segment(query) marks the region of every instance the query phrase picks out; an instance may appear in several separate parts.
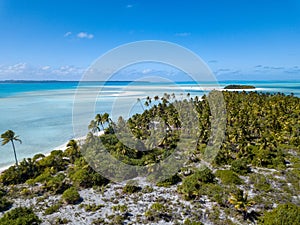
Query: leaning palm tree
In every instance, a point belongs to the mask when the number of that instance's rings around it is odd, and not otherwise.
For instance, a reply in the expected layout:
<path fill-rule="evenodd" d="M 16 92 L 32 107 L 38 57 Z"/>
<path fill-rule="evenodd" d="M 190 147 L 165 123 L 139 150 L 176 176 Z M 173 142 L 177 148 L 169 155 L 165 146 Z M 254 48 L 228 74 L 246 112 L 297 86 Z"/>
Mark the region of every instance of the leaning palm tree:
<path fill-rule="evenodd" d="M 15 136 L 15 133 L 11 130 L 7 130 L 5 133 L 1 134 L 2 141 L 2 145 L 6 145 L 7 143 L 11 142 L 12 144 L 13 149 L 16 163 L 17 168 L 18 166 L 18 162 L 15 148 L 14 141 L 17 141 L 21 143 L 23 142 L 19 139 L 19 136 Z"/>

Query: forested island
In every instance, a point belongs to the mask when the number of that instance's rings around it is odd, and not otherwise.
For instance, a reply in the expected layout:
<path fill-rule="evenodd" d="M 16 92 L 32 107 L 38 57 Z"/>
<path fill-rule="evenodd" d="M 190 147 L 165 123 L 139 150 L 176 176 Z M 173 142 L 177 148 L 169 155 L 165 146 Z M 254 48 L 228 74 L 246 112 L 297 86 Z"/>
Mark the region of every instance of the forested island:
<path fill-rule="evenodd" d="M 300 220 L 300 185 L 300 99 L 292 95 L 249 92 L 224 91 L 223 95 L 226 106 L 225 137 L 220 144 L 220 149 L 209 165 L 201 163 L 205 158 L 205 149 L 211 145 L 212 115 L 209 100 L 217 91 L 213 91 L 206 96 L 192 98 L 188 95 L 186 99 L 178 100 L 171 94 L 149 97 L 144 103 L 145 111 L 141 114 L 137 114 L 126 120 L 121 117 L 116 121 L 110 120 L 108 114 L 97 114 L 89 125 L 90 132 L 82 145 L 75 140 L 70 140 L 65 151 L 55 150 L 47 156 L 38 154 L 31 158 L 26 159 L 2 172 L 0 178 L 0 209 L 3 214 L 0 220 L 0 224 L 20 224 L 24 225 L 41 224 L 183 224 L 187 225 L 216 224 L 220 225 L 241 224 L 283 224 L 296 225 Z M 96 172 L 85 160 L 100 159 L 105 165 L 106 159 L 97 154 L 102 145 L 115 158 L 127 164 L 136 165 L 147 168 L 146 176 L 131 180 L 139 171 L 120 171 L 112 166 L 107 172 L 114 171 L 120 177 L 127 178 L 127 182 L 115 183 Z M 189 132 L 190 137 L 198 136 L 196 139 L 185 143 L 184 156 L 188 159 L 173 176 L 153 184 L 153 165 L 165 159 L 172 154 L 179 145 L 180 137 L 183 132 Z M 177 112 L 178 104 L 187 118 L 194 113 L 198 115 L 193 126 L 198 126 L 197 129 L 184 129 L 183 121 Z M 161 136 L 151 131 L 152 118 L 161 118 L 162 129 L 168 130 L 167 135 Z M 125 129 L 129 129 L 134 136 L 133 146 L 126 146 L 118 138 L 115 132 L 120 132 L 127 138 Z M 196 111 L 190 110 L 189 105 L 193 105 Z M 97 131 L 103 131 L 103 135 L 97 135 Z M 196 147 L 192 147 L 194 142 Z"/>
<path fill-rule="evenodd" d="M 231 84 L 233 85 L 228 85 L 223 88 L 225 89 L 254 89 L 257 87 L 250 85 L 237 85 Z"/>

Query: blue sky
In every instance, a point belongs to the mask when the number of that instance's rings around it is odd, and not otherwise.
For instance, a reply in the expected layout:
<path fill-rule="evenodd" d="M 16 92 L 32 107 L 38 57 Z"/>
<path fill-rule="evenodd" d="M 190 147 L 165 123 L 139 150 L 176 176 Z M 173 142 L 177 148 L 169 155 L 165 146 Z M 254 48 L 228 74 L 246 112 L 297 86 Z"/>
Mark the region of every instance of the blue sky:
<path fill-rule="evenodd" d="M 11 79 L 45 79 L 76 80 L 80 78 L 84 69 L 105 52 L 122 44 L 135 41 L 146 40 L 160 40 L 174 42 L 187 48 L 199 55 L 210 66 L 219 80 L 242 79 L 254 80 L 259 79 L 300 79 L 300 1 L 296 0 L 275 1 L 267 0 L 209 0 L 205 1 L 197 0 L 174 1 L 144 0 L 99 0 L 95 1 L 69 0 L 0 0 L 0 80 Z"/>

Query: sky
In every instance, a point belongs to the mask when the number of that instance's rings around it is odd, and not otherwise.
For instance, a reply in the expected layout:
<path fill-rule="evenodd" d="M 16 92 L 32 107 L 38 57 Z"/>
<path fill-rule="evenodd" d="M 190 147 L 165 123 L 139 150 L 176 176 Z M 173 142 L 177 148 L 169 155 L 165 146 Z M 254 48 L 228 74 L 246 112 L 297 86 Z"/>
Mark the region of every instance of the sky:
<path fill-rule="evenodd" d="M 55 0 L 0 0 L 0 80 L 16 79 L 33 80 L 80 80 L 83 73 L 95 60 L 108 51 L 126 43 L 145 40 L 160 40 L 175 43 L 184 47 L 195 53 L 210 67 L 217 79 L 222 80 L 242 79 L 247 80 L 273 80 L 300 79 L 300 0 L 226 0 L 182 0 L 166 1 L 158 0 Z M 154 71 L 158 68 L 146 68 L 146 64 L 142 71 Z M 124 74 L 124 80 L 130 79 L 130 74 Z M 181 79 L 179 74 L 174 79 Z"/>

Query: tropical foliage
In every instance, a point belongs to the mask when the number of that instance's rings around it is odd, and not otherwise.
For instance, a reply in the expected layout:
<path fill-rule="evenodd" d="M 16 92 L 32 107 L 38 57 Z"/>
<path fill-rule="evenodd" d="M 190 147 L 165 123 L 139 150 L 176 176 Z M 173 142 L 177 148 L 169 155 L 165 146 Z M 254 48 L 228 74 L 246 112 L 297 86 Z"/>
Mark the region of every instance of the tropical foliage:
<path fill-rule="evenodd" d="M 19 208 L 12 209 L 12 210 L 4 214 L 5 215 L 1 218 L 0 219 L 0 224 L 3 225 L 37 225 L 41 223 L 41 221 L 34 213 L 30 208 L 19 207 Z"/>
<path fill-rule="evenodd" d="M 62 194 L 63 202 L 74 205 L 82 200 L 78 191 L 84 188 L 94 188 L 102 191 L 110 181 L 98 173 L 99 171 L 109 177 L 114 174 L 117 178 L 130 179 L 139 175 L 155 180 L 151 175 L 165 171 L 171 171 L 170 176 L 160 180 L 157 184 L 162 189 L 176 184 L 176 188 L 166 189 L 176 192 L 195 207 L 209 202 L 227 218 L 223 221 L 216 219 L 215 224 L 229 224 L 231 216 L 236 216 L 240 223 L 247 223 L 243 219 L 257 220 L 258 215 L 252 213 L 255 209 L 263 215 L 258 220 L 262 224 L 276 224 L 276 220 L 283 224 L 294 224 L 290 221 L 299 221 L 299 194 L 300 162 L 299 157 L 300 135 L 300 99 L 291 95 L 250 92 L 222 92 L 226 106 L 226 126 L 224 130 L 225 137 L 220 144 L 220 148 L 211 164 L 207 164 L 207 151 L 215 140 L 210 137 L 214 128 L 213 119 L 217 115 L 212 112 L 210 99 L 217 93 L 213 91 L 203 98 L 186 96 L 179 100 L 173 94 L 160 97 L 148 97 L 144 100 L 138 100 L 144 109 L 143 113 L 134 115 L 127 120 L 121 117 L 114 123 L 107 113 L 97 114 L 88 126 L 89 130 L 85 143 L 80 145 L 76 140 L 69 140 L 66 151 L 54 150 L 47 157 L 39 153 L 31 159 L 25 159 L 1 173 L 0 180 L 5 190 L 0 193 L 0 208 L 3 212 L 11 207 L 13 197 L 21 192 L 31 196 Z M 156 222 L 160 220 L 175 222 L 173 215 L 167 203 L 160 201 L 148 207 L 144 216 L 150 221 Z M 117 194 L 125 198 L 134 198 L 137 202 L 137 197 L 147 193 L 146 188 L 141 189 L 140 185 L 128 182 Z M 174 161 L 163 167 L 154 167 L 159 163 L 173 156 L 185 159 L 178 167 Z M 138 166 L 133 169 L 125 169 L 110 163 L 107 155 L 126 164 Z M 65 206 L 60 203 L 46 210 L 44 214 L 50 214 Z M 198 217 L 194 216 L 185 220 L 185 224 L 201 224 Z M 124 222 L 126 216 L 116 215 L 111 219 L 117 223 Z M 4 135 L 7 143 L 19 139 L 14 135 Z M 270 212 L 275 203 L 280 206 Z M 19 190 L 16 184 L 27 187 Z M 251 189 L 251 200 L 246 191 Z M 8 220 L 8 216 L 4 216 L 0 221 Z M 106 169 L 102 171 L 99 165 L 104 165 Z M 213 216 L 208 217 L 209 222 L 213 221 Z M 104 131 L 102 135 L 98 135 L 97 131 Z M 185 219 L 190 216 L 187 209 Z M 206 219 L 204 212 L 201 222 Z M 220 214 L 216 213 L 215 218 L 219 218 Z M 147 168 L 141 172 L 138 168 Z M 188 117 L 189 124 L 184 123 Z M 283 214 L 288 215 L 286 219 Z"/>
<path fill-rule="evenodd" d="M 284 224 L 295 225 L 299 224 L 300 218 L 300 207 L 294 204 L 290 203 L 285 203 L 287 204 L 282 204 L 278 206 L 273 210 L 269 212 L 266 212 L 259 220 L 259 224 L 268 225 L 280 225 Z"/>

